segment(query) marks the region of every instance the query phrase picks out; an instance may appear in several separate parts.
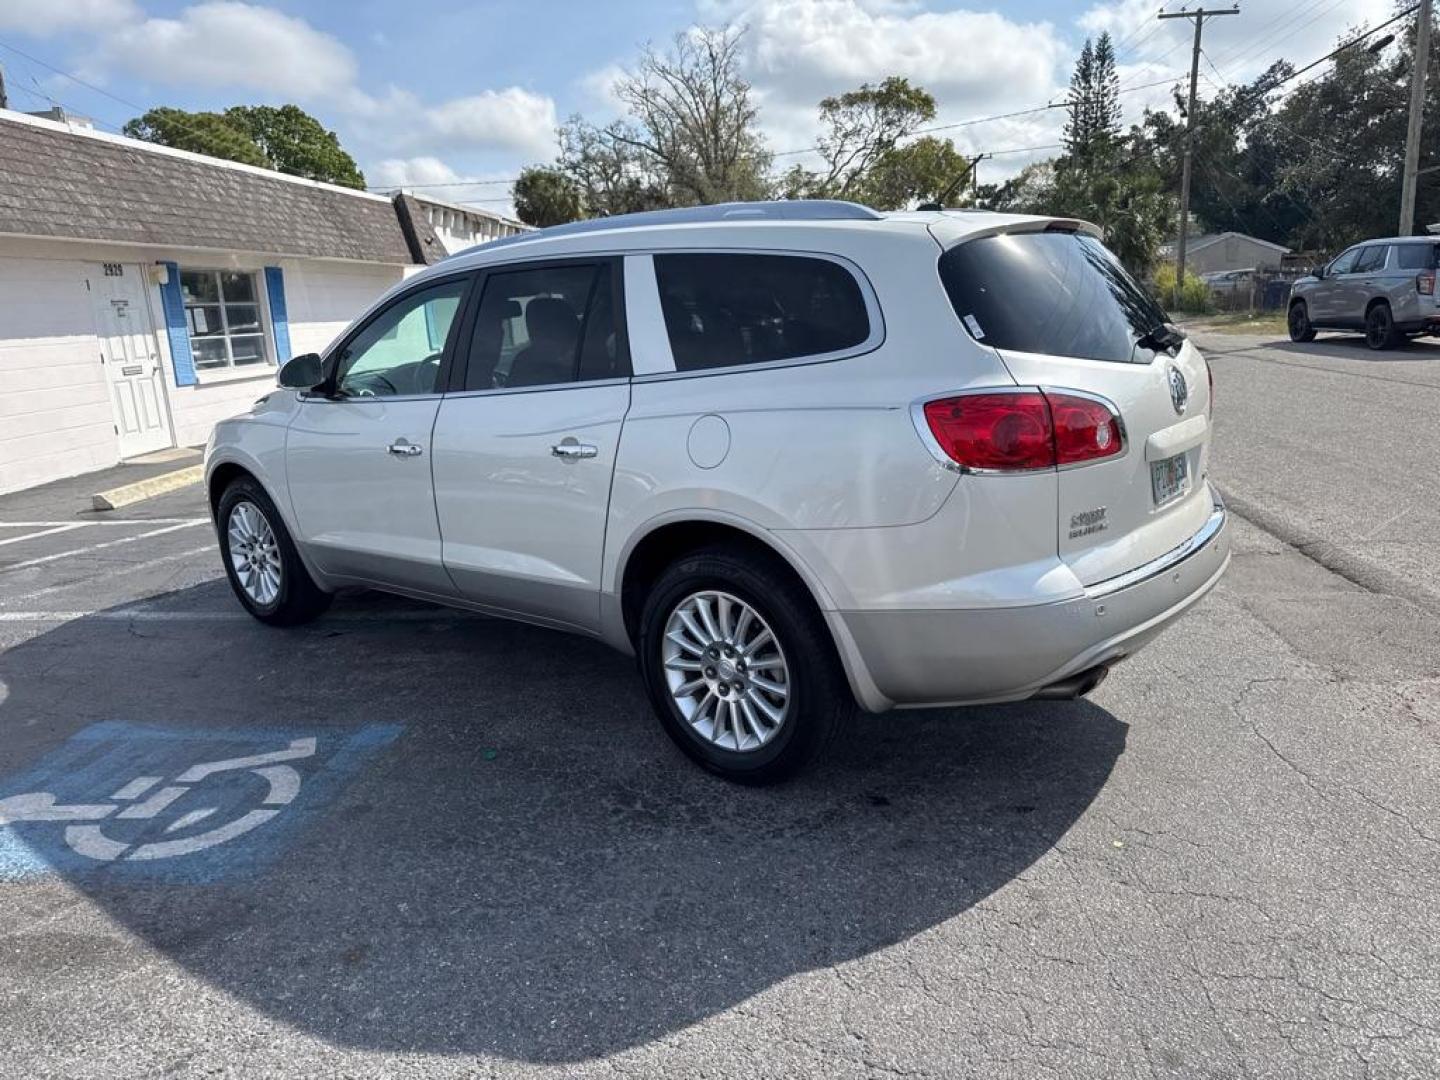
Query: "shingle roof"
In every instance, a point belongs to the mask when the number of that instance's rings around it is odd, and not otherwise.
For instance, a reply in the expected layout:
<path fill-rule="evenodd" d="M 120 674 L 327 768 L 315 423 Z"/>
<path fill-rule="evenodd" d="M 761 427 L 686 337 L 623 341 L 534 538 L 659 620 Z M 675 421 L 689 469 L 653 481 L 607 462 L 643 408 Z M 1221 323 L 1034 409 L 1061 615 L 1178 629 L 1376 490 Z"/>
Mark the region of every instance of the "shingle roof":
<path fill-rule="evenodd" d="M 335 258 L 392 264 L 416 263 L 392 202 L 388 199 L 159 148 L 115 136 L 75 132 L 59 125 L 0 112 L 0 233 Z"/>

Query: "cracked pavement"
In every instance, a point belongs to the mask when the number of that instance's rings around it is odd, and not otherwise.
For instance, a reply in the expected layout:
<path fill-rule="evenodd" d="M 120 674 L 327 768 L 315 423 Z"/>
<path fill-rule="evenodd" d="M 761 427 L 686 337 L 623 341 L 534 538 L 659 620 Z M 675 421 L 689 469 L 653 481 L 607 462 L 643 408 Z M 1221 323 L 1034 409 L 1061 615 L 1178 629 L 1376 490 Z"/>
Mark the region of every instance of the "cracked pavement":
<path fill-rule="evenodd" d="M 826 766 L 783 788 L 742 791 L 695 772 L 654 727 L 628 662 L 584 641 L 375 597 L 348 598 L 312 627 L 277 633 L 235 616 L 204 526 L 0 574 L 0 781 L 29 769 L 87 726 L 114 719 L 199 734 L 271 724 L 323 736 L 380 721 L 404 730 L 303 823 L 262 871 L 205 884 L 58 871 L 0 880 L 0 1076 L 771 1077 L 1430 1078 L 1440 1057 L 1440 636 L 1430 598 L 1440 594 L 1434 404 L 1440 393 L 1440 348 L 1419 344 L 1385 360 L 1324 339 L 1303 353 L 1245 338 L 1205 339 L 1217 375 L 1217 481 L 1260 522 L 1237 520 L 1233 568 L 1214 594 L 1083 701 L 862 718 Z M 193 490 L 145 503 L 132 518 L 184 519 L 204 512 Z M 70 533 L 0 548 L 0 565 L 80 546 Z"/>

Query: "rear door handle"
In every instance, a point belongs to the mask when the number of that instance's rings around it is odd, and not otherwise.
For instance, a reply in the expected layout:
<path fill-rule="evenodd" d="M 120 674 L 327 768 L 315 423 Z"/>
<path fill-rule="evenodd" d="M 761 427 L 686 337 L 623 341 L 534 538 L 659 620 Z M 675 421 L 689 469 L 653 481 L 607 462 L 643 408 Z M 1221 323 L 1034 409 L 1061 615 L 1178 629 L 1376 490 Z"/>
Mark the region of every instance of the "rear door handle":
<path fill-rule="evenodd" d="M 406 457 L 410 457 L 417 456 L 423 453 L 423 448 L 418 445 L 409 443 L 408 441 L 401 439 L 391 444 L 387 447 L 387 451 L 392 455 Z"/>
<path fill-rule="evenodd" d="M 552 446 L 551 451 L 552 455 L 565 460 L 575 460 L 593 458 L 598 456 L 598 447 L 590 444 L 583 444 L 573 440 L 567 440 Z"/>

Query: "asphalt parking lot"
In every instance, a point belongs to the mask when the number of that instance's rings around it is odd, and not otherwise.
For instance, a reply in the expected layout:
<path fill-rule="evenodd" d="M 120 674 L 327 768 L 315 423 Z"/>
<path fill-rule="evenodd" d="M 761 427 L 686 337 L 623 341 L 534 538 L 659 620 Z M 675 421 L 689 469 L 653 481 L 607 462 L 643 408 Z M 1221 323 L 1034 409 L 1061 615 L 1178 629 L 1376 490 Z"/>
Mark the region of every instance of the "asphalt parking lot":
<path fill-rule="evenodd" d="M 1239 514 L 1232 572 L 1202 605 L 1083 701 L 861 718 L 827 765 L 784 787 L 744 791 L 684 763 L 651 719 L 629 661 L 580 639 L 372 596 L 345 599 L 314 625 L 278 632 L 242 616 L 221 576 L 201 493 L 193 488 L 100 518 L 59 495 L 0 498 L 0 812 L 27 818 L 0 825 L 0 1075 L 21 1077 L 178 1075 L 521 1076 L 1434 1077 L 1440 1050 L 1440 425 L 1440 346 L 1419 343 L 1380 357 L 1343 338 L 1301 347 L 1220 335 L 1204 339 L 1218 382 L 1216 477 Z"/>

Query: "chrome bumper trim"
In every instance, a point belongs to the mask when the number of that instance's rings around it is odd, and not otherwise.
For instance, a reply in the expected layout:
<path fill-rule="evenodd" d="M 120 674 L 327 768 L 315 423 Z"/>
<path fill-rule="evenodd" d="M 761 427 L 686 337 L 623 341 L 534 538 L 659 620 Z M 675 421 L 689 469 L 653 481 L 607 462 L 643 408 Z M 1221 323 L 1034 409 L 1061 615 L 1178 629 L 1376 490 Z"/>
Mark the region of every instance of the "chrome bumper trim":
<path fill-rule="evenodd" d="M 1085 593 L 1087 598 L 1098 599 L 1128 588 L 1165 573 L 1201 551 L 1218 536 L 1226 524 L 1227 512 L 1218 493 L 1211 489 L 1214 507 L 1211 515 L 1199 531 L 1170 551 L 1129 571 L 1086 588 Z"/>

